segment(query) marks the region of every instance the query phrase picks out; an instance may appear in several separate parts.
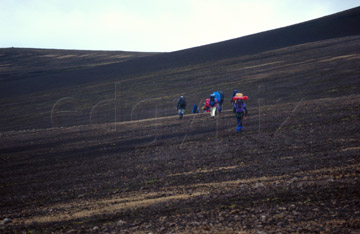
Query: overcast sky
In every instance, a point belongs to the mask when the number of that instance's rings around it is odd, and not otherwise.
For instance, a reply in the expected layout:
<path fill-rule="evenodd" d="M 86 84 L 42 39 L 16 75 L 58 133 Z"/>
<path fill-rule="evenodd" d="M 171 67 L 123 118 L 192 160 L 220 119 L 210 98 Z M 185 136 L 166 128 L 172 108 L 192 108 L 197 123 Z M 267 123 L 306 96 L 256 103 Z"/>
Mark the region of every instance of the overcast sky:
<path fill-rule="evenodd" d="M 202 45 L 239 37 L 301 22 L 360 6 L 360 0 L 0 0 L 0 47 L 20 47 L 43 48 L 106 50 L 144 51 L 168 52 Z"/>

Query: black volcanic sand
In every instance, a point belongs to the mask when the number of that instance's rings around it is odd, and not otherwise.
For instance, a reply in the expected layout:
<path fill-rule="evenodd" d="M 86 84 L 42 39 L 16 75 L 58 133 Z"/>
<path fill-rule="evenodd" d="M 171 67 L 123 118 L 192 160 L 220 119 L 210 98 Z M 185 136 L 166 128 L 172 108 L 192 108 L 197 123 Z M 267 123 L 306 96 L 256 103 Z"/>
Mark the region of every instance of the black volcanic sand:
<path fill-rule="evenodd" d="M 275 104 L 291 102 L 295 102 L 306 96 L 307 100 L 322 98 L 345 96 L 351 94 L 359 94 L 360 86 L 360 36 L 355 36 L 309 43 L 250 55 L 241 55 L 237 57 L 211 62 L 141 73 L 141 65 L 135 69 L 129 68 L 125 65 L 117 64 L 112 68 L 96 67 L 93 72 L 68 71 L 64 73 L 58 73 L 51 71 L 46 71 L 44 76 L 31 76 L 19 80 L 3 81 L 0 86 L 0 95 L 10 91 L 9 96 L 0 98 L 0 107 L 4 110 L 0 114 L 0 127 L 1 131 L 73 126 L 120 121 L 136 120 L 146 118 L 153 118 L 155 114 L 152 108 L 157 108 L 156 116 L 169 116 L 176 113 L 176 100 L 181 95 L 185 96 L 189 105 L 188 110 L 191 110 L 193 104 L 201 104 L 210 93 L 216 90 L 223 90 L 225 94 L 225 109 L 231 109 L 229 97 L 234 89 L 239 89 L 250 97 L 249 103 L 254 106 L 260 103 Z M 135 75 L 123 76 L 122 72 Z M 43 91 L 35 91 L 42 87 Z"/>
<path fill-rule="evenodd" d="M 97 51 L 75 50 L 38 49 L 26 48 L 0 48 L 0 58 L 2 62 L 0 69 L 0 81 L 11 80 L 18 80 L 41 76 L 46 74 L 57 73 L 69 70 L 72 71 L 92 67 L 96 67 L 108 64 L 119 63 L 129 60 L 142 57 L 154 55 L 159 53 L 132 52 L 118 51 Z"/>
<path fill-rule="evenodd" d="M 2 232 L 58 232 L 85 233 L 89 232 L 146 233 L 343 233 L 357 233 L 360 229 L 360 95 L 351 95 L 343 97 L 319 99 L 314 101 L 304 98 L 296 102 L 275 105 L 249 106 L 250 116 L 245 122 L 244 131 L 236 135 L 234 114 L 229 110 L 212 119 L 206 114 L 188 115 L 182 120 L 172 117 L 122 123 L 36 130 L 1 132 L 1 219 L 10 218 L 12 222 L 1 227 Z"/>

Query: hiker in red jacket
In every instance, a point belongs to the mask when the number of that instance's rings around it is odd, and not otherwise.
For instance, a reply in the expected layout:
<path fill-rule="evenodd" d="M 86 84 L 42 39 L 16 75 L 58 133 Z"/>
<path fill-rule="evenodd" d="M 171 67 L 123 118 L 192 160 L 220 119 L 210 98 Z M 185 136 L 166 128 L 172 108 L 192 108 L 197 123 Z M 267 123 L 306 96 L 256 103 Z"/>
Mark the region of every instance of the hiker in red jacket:
<path fill-rule="evenodd" d="M 205 99 L 205 102 L 202 107 L 203 112 L 208 112 L 206 113 L 210 112 L 210 106 L 209 102 L 210 104 L 210 99 Z"/>

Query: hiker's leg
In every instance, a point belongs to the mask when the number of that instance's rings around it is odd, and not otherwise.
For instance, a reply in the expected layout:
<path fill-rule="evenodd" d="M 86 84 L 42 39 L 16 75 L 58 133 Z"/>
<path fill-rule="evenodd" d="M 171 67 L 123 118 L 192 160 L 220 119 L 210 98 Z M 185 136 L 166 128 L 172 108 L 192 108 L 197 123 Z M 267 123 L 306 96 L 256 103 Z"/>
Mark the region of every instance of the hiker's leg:
<path fill-rule="evenodd" d="M 241 131 L 243 127 L 242 126 L 243 113 L 238 113 L 236 114 L 237 120 L 237 127 L 236 131 L 239 132 Z"/>
<path fill-rule="evenodd" d="M 241 130 L 241 126 L 242 122 L 241 124 L 242 120 L 241 122 L 241 117 L 237 116 L 237 123 L 236 132 L 242 131 Z"/>
<path fill-rule="evenodd" d="M 216 107 L 211 107 L 210 109 L 210 113 L 211 117 L 214 117 L 215 115 Z"/>
<path fill-rule="evenodd" d="M 237 116 L 237 126 L 242 127 L 242 119 L 240 115 L 238 118 Z"/>

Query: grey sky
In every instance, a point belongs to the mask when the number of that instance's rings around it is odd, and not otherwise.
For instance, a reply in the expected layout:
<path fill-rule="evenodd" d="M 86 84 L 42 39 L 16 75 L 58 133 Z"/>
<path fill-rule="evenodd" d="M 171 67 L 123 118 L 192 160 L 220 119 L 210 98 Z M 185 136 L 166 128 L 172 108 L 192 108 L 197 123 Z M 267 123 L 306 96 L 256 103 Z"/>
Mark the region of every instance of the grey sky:
<path fill-rule="evenodd" d="M 149 51 L 173 51 L 216 42 L 306 21 L 312 19 L 355 7 L 360 5 L 359 0 L 254 0 L 96 0 L 0 0 L 0 26 L 1 30 L 0 47 L 22 47 L 45 48 L 106 50 Z"/>

